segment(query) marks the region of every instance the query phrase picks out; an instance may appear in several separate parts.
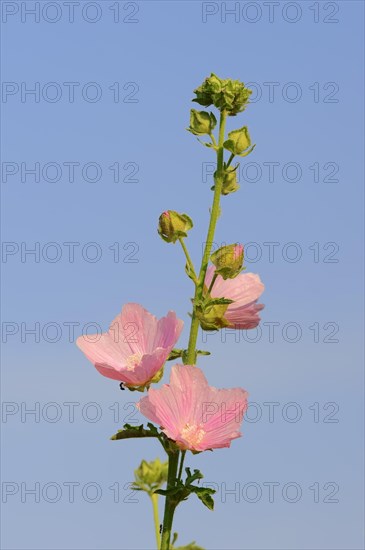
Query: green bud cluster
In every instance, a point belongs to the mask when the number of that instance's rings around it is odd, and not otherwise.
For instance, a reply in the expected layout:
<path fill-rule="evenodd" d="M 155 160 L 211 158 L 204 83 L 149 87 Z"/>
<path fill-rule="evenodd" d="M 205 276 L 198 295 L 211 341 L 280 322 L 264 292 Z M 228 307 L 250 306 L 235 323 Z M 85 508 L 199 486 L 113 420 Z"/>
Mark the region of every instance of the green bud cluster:
<path fill-rule="evenodd" d="M 212 104 L 221 111 L 225 111 L 230 116 L 234 116 L 245 110 L 247 104 L 252 91 L 245 87 L 244 83 L 237 80 L 227 79 L 221 79 L 212 73 L 210 77 L 206 78 L 202 85 L 195 90 L 194 91 L 197 97 L 193 101 L 205 107 L 212 105 Z"/>
<path fill-rule="evenodd" d="M 161 488 L 163 484 L 167 481 L 168 466 L 168 462 L 161 462 L 158 457 L 156 460 L 149 462 L 142 460 L 139 467 L 135 471 L 135 480 L 133 485 L 135 490 L 142 490 L 152 494 L 155 491 Z"/>

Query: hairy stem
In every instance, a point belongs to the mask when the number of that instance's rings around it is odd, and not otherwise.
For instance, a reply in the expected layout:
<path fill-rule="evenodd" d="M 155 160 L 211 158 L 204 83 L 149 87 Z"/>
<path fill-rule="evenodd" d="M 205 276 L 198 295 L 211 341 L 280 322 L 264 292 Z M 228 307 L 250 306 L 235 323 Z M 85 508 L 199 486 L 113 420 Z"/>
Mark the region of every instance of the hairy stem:
<path fill-rule="evenodd" d="M 166 495 L 163 525 L 160 550 L 170 550 L 170 543 L 172 528 L 173 519 L 176 506 L 173 495 Z M 169 452 L 168 478 L 167 481 L 167 489 L 170 489 L 174 487 L 176 482 L 179 457 L 180 454 L 179 451 Z"/>
<path fill-rule="evenodd" d="M 223 110 L 220 117 L 219 136 L 217 155 L 217 170 L 215 176 L 215 181 L 213 202 L 211 210 L 211 214 L 206 241 L 197 284 L 194 299 L 194 304 L 187 352 L 183 362 L 186 364 L 196 364 L 196 346 L 199 328 L 199 320 L 196 314 L 196 303 L 202 298 L 204 287 L 204 283 L 213 241 L 220 208 L 220 200 L 223 181 L 223 166 L 224 150 L 223 146 L 225 133 L 226 114 Z"/>
<path fill-rule="evenodd" d="M 223 181 L 224 166 L 223 162 L 224 156 L 224 150 L 223 146 L 225 134 L 226 114 L 223 110 L 220 117 L 219 136 L 217 155 L 217 167 L 215 178 L 214 195 L 204 252 L 198 278 L 194 273 L 196 280 L 196 285 L 191 325 L 187 352 L 184 357 L 184 363 L 192 365 L 196 363 L 197 352 L 196 347 L 199 328 L 199 320 L 196 313 L 196 304 L 203 296 L 205 278 L 214 237 L 216 226 L 220 211 L 220 200 Z M 173 495 L 166 495 L 164 516 L 160 550 L 170 550 L 170 544 L 173 520 L 176 505 Z M 169 458 L 167 489 L 174 488 L 177 479 L 181 479 L 184 455 L 182 456 L 180 464 L 179 474 L 177 478 L 180 451 L 168 452 Z M 183 239 L 179 239 L 187 260 L 190 269 L 194 269 Z"/>

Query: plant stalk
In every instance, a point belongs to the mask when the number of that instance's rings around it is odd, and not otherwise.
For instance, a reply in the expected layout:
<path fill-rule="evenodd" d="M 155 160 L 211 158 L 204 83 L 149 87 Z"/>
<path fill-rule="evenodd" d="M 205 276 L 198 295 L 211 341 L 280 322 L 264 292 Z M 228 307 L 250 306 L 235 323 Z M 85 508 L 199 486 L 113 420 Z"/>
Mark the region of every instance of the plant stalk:
<path fill-rule="evenodd" d="M 160 550 L 170 550 L 170 544 L 172 528 L 173 519 L 176 506 L 173 495 L 166 495 L 163 525 Z M 168 470 L 167 489 L 170 489 L 174 487 L 176 482 L 179 457 L 180 454 L 179 451 L 168 452 L 169 459 Z"/>
<path fill-rule="evenodd" d="M 203 297 L 204 283 L 215 232 L 220 209 L 220 200 L 223 182 L 224 154 L 223 144 L 225 139 L 225 134 L 226 114 L 223 110 L 220 117 L 219 136 L 217 155 L 217 169 L 215 177 L 215 182 L 213 202 L 211 210 L 211 214 L 206 241 L 197 284 L 194 298 L 194 302 L 188 348 L 184 361 L 185 364 L 195 365 L 196 361 L 196 346 L 199 329 L 199 320 L 196 314 L 196 303 Z"/>
<path fill-rule="evenodd" d="M 160 527 L 159 513 L 158 506 L 158 499 L 159 495 L 157 494 L 152 493 L 150 496 L 152 503 L 153 508 L 153 512 L 155 531 L 157 549 L 159 549 L 161 544 Z"/>

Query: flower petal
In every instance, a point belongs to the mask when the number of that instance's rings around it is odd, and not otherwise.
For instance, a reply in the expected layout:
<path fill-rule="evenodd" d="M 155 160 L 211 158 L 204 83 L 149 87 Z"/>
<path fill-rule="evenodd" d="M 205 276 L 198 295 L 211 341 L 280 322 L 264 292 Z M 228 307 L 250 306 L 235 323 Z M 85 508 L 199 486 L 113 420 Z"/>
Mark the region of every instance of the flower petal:
<path fill-rule="evenodd" d="M 247 406 L 247 392 L 241 389 L 219 390 L 213 387 L 209 387 L 203 372 L 195 366 L 183 365 L 173 365 L 169 385 L 165 385 L 158 389 L 150 389 L 147 396 L 142 399 L 137 406 L 145 416 L 162 427 L 165 434 L 176 442 L 181 448 L 200 451 L 210 449 L 230 446 L 231 440 L 240 437 L 239 427 L 242 421 L 243 414 Z"/>

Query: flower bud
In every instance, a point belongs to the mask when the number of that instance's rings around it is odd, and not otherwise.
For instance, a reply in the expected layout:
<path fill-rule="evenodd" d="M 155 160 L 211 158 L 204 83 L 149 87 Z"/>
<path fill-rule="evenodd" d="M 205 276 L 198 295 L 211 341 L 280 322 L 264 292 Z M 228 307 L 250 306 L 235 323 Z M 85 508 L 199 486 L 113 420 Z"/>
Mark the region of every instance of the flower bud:
<path fill-rule="evenodd" d="M 202 85 L 195 90 L 194 91 L 197 97 L 193 101 L 205 106 L 213 105 L 221 111 L 226 111 L 229 116 L 234 116 L 245 109 L 252 91 L 245 87 L 244 83 L 237 80 L 227 79 L 221 79 L 212 73 L 210 77 L 206 78 Z"/>
<path fill-rule="evenodd" d="M 167 481 L 168 463 L 166 462 L 162 463 L 158 457 L 156 460 L 149 462 L 142 460 L 141 464 L 135 471 L 135 480 L 134 484 L 135 488 L 149 492 L 153 492 L 159 488 Z"/>
<path fill-rule="evenodd" d="M 196 135 L 210 135 L 214 129 L 217 123 L 216 118 L 213 113 L 209 113 L 204 111 L 198 111 L 194 109 L 191 109 L 190 118 L 190 126 L 187 130 Z"/>
<path fill-rule="evenodd" d="M 237 177 L 236 166 L 236 168 L 235 168 L 231 170 L 226 170 L 224 173 L 222 187 L 222 195 L 227 195 L 231 193 L 236 192 L 239 188 L 240 187 L 237 181 Z"/>
<path fill-rule="evenodd" d="M 243 260 L 243 246 L 239 244 L 233 244 L 222 247 L 212 254 L 210 259 L 216 268 L 215 272 L 221 275 L 224 280 L 228 279 L 232 279 L 236 277 L 242 270 Z"/>
<path fill-rule="evenodd" d="M 229 324 L 225 318 L 225 314 L 230 303 L 232 303 L 232 300 L 226 300 L 225 298 L 211 299 L 208 298 L 202 306 L 196 308 L 196 313 L 200 323 L 201 328 L 206 331 L 215 330 L 221 329 L 228 326 Z"/>
<path fill-rule="evenodd" d="M 185 214 L 180 214 L 175 211 L 169 210 L 162 213 L 159 219 L 158 232 L 162 239 L 167 242 L 171 242 L 175 243 L 180 237 L 187 237 L 187 231 L 193 227 L 193 223 L 190 217 Z"/>
<path fill-rule="evenodd" d="M 230 170 L 225 168 L 221 176 L 222 182 L 221 195 L 227 195 L 231 193 L 236 192 L 240 187 L 237 181 L 237 175 L 236 171 L 238 167 L 238 164 L 236 167 Z M 214 178 L 215 184 L 217 181 L 217 172 L 214 172 Z M 211 191 L 215 189 L 215 185 L 211 187 Z"/>
<path fill-rule="evenodd" d="M 228 133 L 228 140 L 225 141 L 223 145 L 225 149 L 226 149 L 235 155 L 241 155 L 245 151 L 251 146 L 251 141 L 247 126 L 242 127 L 242 128 L 232 131 Z"/>

